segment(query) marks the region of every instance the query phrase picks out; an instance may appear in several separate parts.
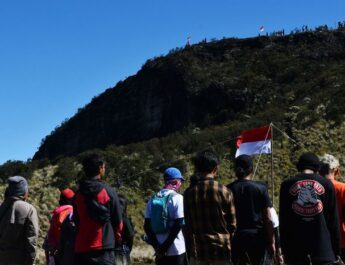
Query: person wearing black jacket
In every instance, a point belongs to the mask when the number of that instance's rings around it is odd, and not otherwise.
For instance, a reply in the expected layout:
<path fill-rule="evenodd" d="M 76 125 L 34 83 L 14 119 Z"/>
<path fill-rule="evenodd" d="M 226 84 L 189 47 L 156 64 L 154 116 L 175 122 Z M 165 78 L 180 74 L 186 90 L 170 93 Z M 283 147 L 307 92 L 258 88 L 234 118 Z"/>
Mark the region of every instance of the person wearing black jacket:
<path fill-rule="evenodd" d="M 77 230 L 75 241 L 75 265 L 115 265 L 115 259 L 114 251 L 116 243 L 121 241 L 121 233 L 123 225 L 122 218 L 122 209 L 120 205 L 118 196 L 114 189 L 104 183 L 102 179 L 105 174 L 105 163 L 103 159 L 95 153 L 83 159 L 83 167 L 85 172 L 86 178 L 79 183 L 79 189 L 76 195 L 73 212 L 73 217 Z"/>
<path fill-rule="evenodd" d="M 119 195 L 119 199 L 121 206 L 123 210 L 122 214 L 123 222 L 123 229 L 121 235 L 121 242 L 116 243 L 115 252 L 115 257 L 116 265 L 130 265 L 131 263 L 130 258 L 130 254 L 132 250 L 134 238 L 135 231 L 134 230 L 134 226 L 131 220 L 127 215 L 127 199 L 123 196 Z"/>
<path fill-rule="evenodd" d="M 330 181 L 321 177 L 317 174 L 320 164 L 318 157 L 312 153 L 305 153 L 298 159 L 297 168 L 301 173 L 295 177 L 285 180 L 282 184 L 280 190 L 280 214 L 279 219 L 280 225 L 281 245 L 286 264 L 300 265 L 309 264 L 317 265 L 324 264 L 330 264 L 336 261 L 340 253 L 340 238 L 336 196 L 334 188 Z"/>
<path fill-rule="evenodd" d="M 258 265 L 263 264 L 267 250 L 271 257 L 273 257 L 275 250 L 272 218 L 271 217 L 271 204 L 266 185 L 261 182 L 251 180 L 253 172 L 253 163 L 250 156 L 244 154 L 237 157 L 234 162 L 235 172 L 238 179 L 227 186 L 231 191 L 234 197 L 236 212 L 237 227 L 232 242 L 232 258 L 235 265 L 243 265 L 247 264 Z"/>

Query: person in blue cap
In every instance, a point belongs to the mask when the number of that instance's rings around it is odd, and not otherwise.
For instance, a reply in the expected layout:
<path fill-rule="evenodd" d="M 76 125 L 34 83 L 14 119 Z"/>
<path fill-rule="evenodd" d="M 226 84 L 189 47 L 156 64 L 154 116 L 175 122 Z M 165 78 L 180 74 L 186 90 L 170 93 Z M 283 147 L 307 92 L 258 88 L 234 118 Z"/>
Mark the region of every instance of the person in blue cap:
<path fill-rule="evenodd" d="M 178 192 L 184 180 L 185 180 L 180 171 L 180 170 L 174 167 L 168 167 L 164 173 L 164 187 L 150 199 L 146 206 L 145 215 L 145 221 L 144 228 L 150 243 L 155 250 L 156 260 L 156 265 L 184 265 L 186 258 L 186 253 L 185 242 L 182 230 L 184 223 L 183 196 Z"/>

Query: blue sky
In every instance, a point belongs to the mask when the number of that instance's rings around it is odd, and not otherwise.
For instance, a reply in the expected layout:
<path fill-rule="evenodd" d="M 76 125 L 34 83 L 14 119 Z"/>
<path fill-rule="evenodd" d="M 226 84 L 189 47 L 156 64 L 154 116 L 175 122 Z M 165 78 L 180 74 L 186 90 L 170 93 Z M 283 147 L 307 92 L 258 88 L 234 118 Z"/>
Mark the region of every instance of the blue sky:
<path fill-rule="evenodd" d="M 185 45 L 187 36 L 191 36 L 191 44 L 196 43 L 205 38 L 242 37 L 258 36 L 259 26 L 264 25 L 267 32 L 283 29 L 287 32 L 303 25 L 313 27 L 324 24 L 334 27 L 338 21 L 345 21 L 345 0 L 316 0 L 312 1 L 282 0 L 253 1 L 243 0 L 109 0 L 0 0 L 0 164 L 8 160 L 25 160 L 32 157 L 43 138 L 64 120 L 74 115 L 78 109 L 88 103 L 92 98 L 118 82 L 136 73 L 147 59 L 167 53 L 171 49 Z"/>

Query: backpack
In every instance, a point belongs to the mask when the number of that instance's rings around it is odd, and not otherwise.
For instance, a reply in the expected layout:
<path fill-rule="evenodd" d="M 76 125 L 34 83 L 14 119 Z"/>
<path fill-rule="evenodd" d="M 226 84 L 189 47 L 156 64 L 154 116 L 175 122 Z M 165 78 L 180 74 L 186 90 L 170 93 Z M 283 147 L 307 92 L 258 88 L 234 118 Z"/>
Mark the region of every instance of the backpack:
<path fill-rule="evenodd" d="M 164 196 L 158 196 L 158 194 L 157 194 L 152 197 L 151 204 L 151 227 L 152 231 L 156 234 L 163 234 L 168 232 L 170 228 L 169 225 L 168 203 L 171 199 L 177 193 L 169 193 L 168 195 Z"/>

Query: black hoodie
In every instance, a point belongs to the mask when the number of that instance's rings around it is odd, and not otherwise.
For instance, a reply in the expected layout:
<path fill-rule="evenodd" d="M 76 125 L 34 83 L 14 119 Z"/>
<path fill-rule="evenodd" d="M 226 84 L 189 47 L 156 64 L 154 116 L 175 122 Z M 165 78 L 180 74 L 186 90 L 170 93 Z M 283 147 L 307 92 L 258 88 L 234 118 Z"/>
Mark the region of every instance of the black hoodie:
<path fill-rule="evenodd" d="M 315 174 L 301 174 L 283 182 L 280 191 L 280 205 L 279 209 L 280 221 L 281 245 L 283 253 L 286 257 L 286 261 L 291 263 L 308 259 L 308 255 L 313 261 L 320 262 L 331 262 L 336 260 L 335 256 L 339 255 L 340 249 L 340 241 L 339 224 L 335 189 L 330 181 Z"/>

